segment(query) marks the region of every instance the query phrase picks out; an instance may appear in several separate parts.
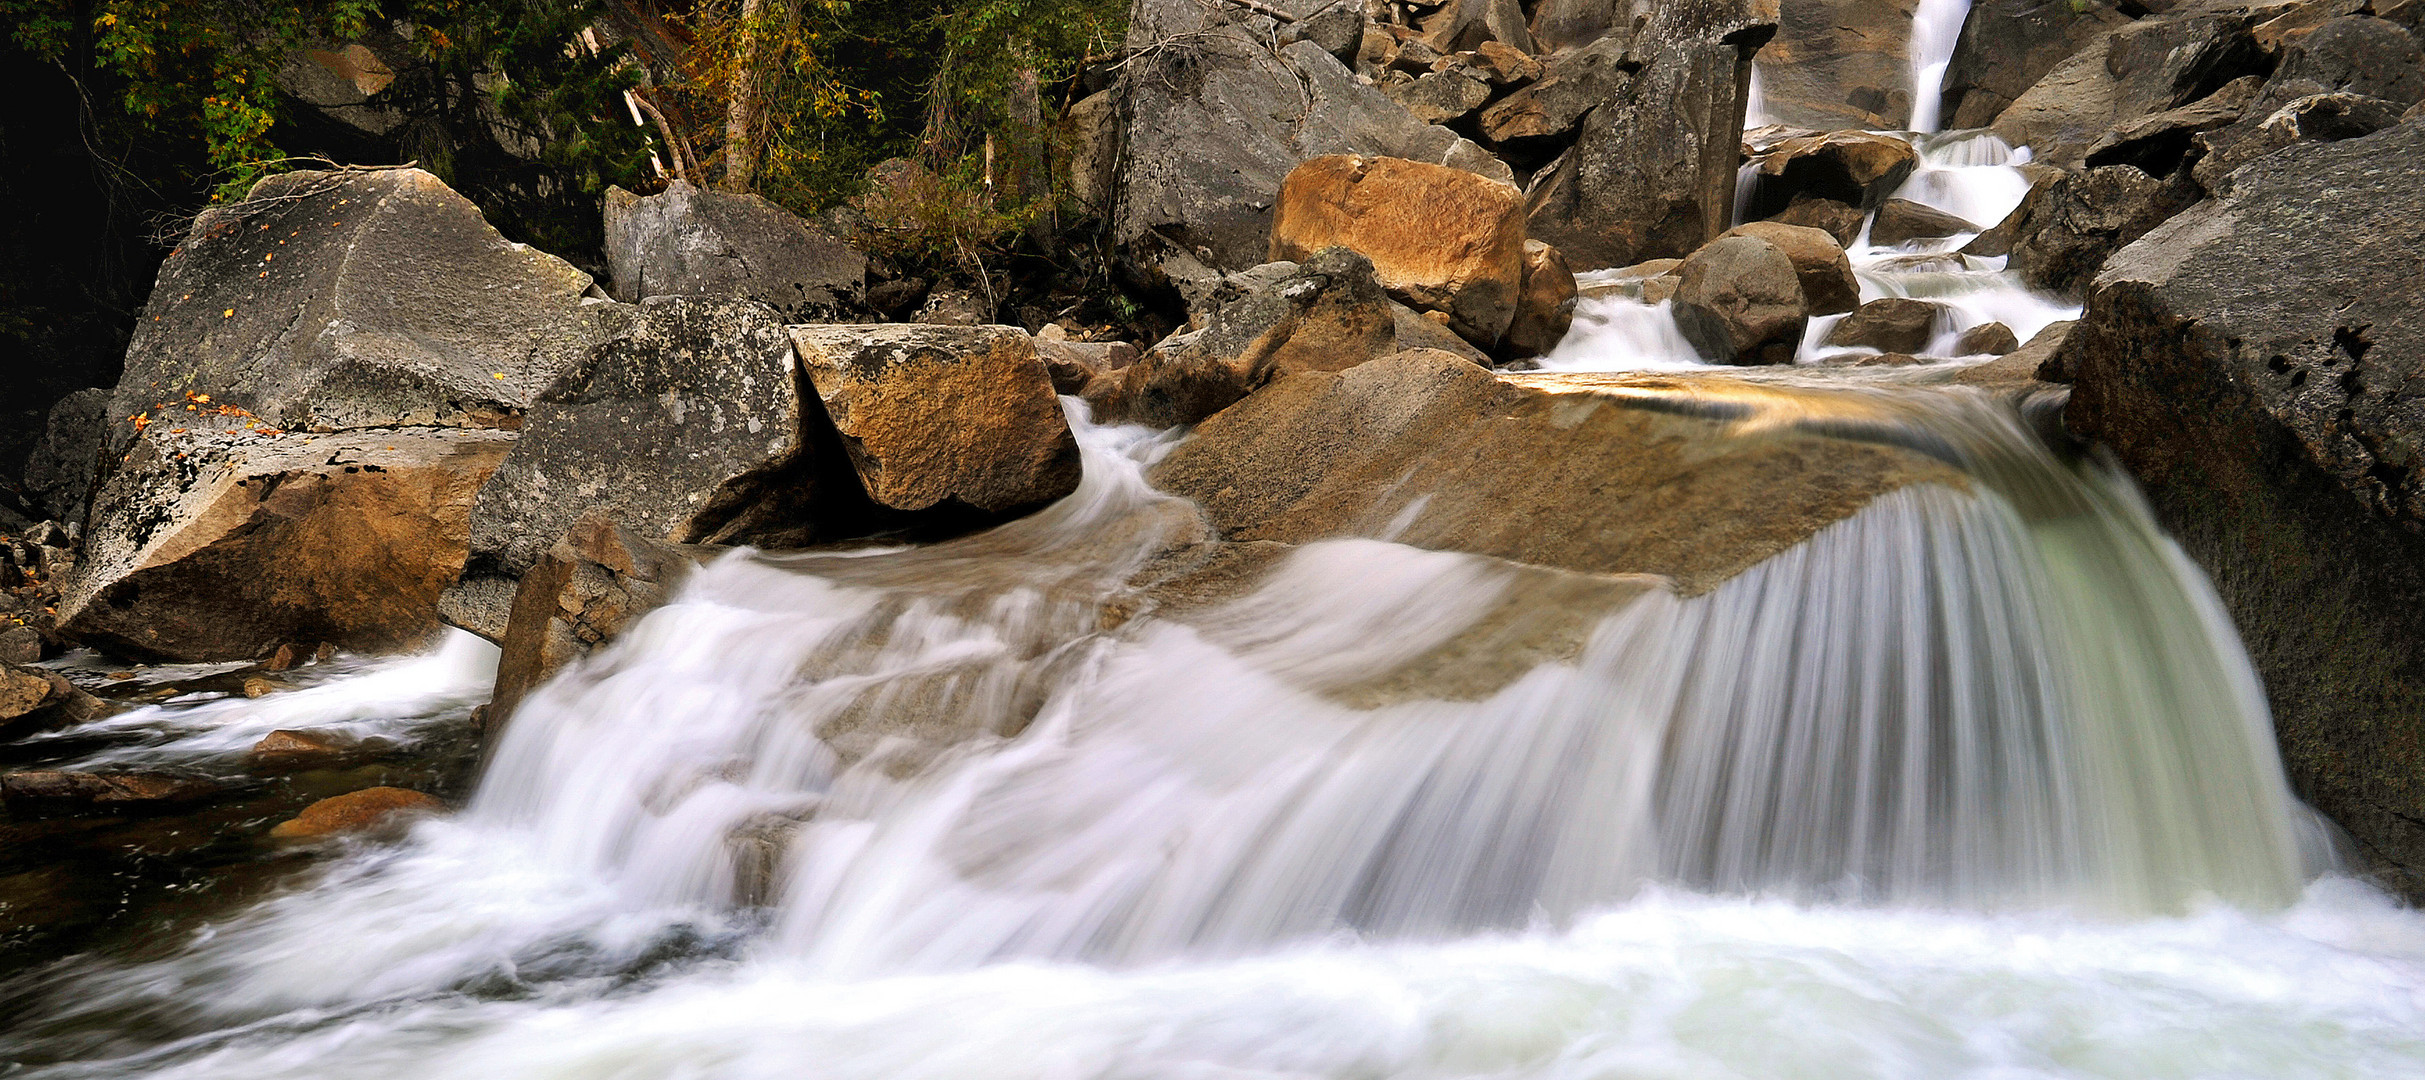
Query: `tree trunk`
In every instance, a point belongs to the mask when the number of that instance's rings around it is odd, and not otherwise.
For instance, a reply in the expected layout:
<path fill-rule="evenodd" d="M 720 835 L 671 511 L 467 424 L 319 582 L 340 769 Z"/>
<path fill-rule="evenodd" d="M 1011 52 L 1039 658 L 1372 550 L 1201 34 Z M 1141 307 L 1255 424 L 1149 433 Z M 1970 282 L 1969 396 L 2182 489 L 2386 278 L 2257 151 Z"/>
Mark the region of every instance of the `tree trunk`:
<path fill-rule="evenodd" d="M 744 194 L 752 189 L 759 150 L 760 108 L 758 79 L 759 43 L 762 0 L 743 0 L 741 10 L 726 127 L 724 190 Z"/>

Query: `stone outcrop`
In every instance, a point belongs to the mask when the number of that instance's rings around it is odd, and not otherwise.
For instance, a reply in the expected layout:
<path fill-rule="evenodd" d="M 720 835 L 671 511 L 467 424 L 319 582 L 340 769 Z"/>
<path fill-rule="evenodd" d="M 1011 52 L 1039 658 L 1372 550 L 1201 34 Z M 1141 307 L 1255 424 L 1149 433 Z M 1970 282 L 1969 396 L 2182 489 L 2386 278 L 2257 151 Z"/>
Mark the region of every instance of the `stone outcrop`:
<path fill-rule="evenodd" d="M 1650 11 L 1632 40 L 1632 52 L 1643 66 L 1621 93 L 1586 113 L 1572 148 L 1533 179 L 1527 192 L 1531 235 L 1557 247 L 1578 270 L 1619 267 L 1654 258 L 1684 256 L 1724 230 L 1731 215 L 1751 55 L 1775 33 L 1776 7 L 1751 0 L 1719 0 L 1709 3 L 1657 5 Z"/>
<path fill-rule="evenodd" d="M 580 520 L 520 577 L 502 642 L 497 675 L 486 719 L 486 734 L 490 743 L 528 693 L 577 659 L 619 636 L 638 618 L 664 602 L 692 568 L 720 550 L 700 545 L 677 545 L 646 537 L 599 514 Z"/>
<path fill-rule="evenodd" d="M 1299 371 L 1338 370 L 1399 350 L 1401 322 L 1416 330 L 1426 320 L 1388 299 L 1364 256 L 1343 247 L 1318 252 L 1304 263 L 1273 262 L 1224 278 L 1199 298 L 1204 326 L 1166 339 L 1129 367 L 1093 379 L 1082 393 L 1098 422 L 1135 422 L 1160 427 L 1196 422 L 1229 406 L 1275 377 Z M 1453 339 L 1443 325 L 1437 333 Z"/>
<path fill-rule="evenodd" d="M 862 309 L 867 261 L 858 251 L 760 196 L 703 190 L 677 179 L 660 194 L 641 196 L 611 187 L 604 198 L 605 249 L 617 299 L 632 304 L 651 297 L 682 296 L 748 299 L 768 305 L 792 322 L 843 321 Z"/>
<path fill-rule="evenodd" d="M 2264 680 L 2289 773 L 2302 797 L 2346 828 L 2366 857 L 2411 895 L 2425 893 L 2425 675 L 2425 509 L 2425 318 L 2425 251 L 2413 240 L 2425 223 L 2425 126 L 2412 122 L 2362 139 L 2288 147 L 2237 172 L 2229 195 L 2176 216 L 2113 256 L 2093 281 L 2084 315 L 2052 365 L 2077 382 L 2067 415 L 2074 428 L 2109 445 L 2139 479 L 2160 518 L 2211 575 Z"/>
<path fill-rule="evenodd" d="M 127 656 L 192 661 L 254 660 L 285 643 L 326 641 L 361 650 L 390 650 L 413 644 L 437 629 L 436 600 L 463 567 L 474 498 L 513 444 L 512 432 L 457 428 L 364 429 L 339 433 L 263 435 L 226 420 L 208 429 L 195 419 L 191 429 L 148 429 L 96 494 L 81 559 L 61 585 L 60 626 L 69 637 Z"/>
<path fill-rule="evenodd" d="M 1912 451 L 1792 430 L 1771 437 L 1729 435 L 1742 413 L 1721 407 L 1704 416 L 1670 395 L 1682 389 L 1673 377 L 1569 374 L 1497 375 L 1444 354 L 1411 350 L 1336 373 L 1303 373 L 1275 383 L 1203 424 L 1149 474 L 1156 487 L 1198 501 L 1226 540 L 1295 543 L 1337 536 L 1382 536 L 1427 549 L 1468 552 L 1591 574 L 1656 574 L 1688 593 L 1703 591 L 1861 508 L 1877 495 L 1910 483 L 1966 484 L 1950 467 Z M 1722 396 L 1729 383 L 1692 384 Z"/>
<path fill-rule="evenodd" d="M 1909 125 L 1914 99 L 1910 51 L 1916 0 L 1806 0 L 1781 4 L 1777 34 L 1759 53 L 1766 112 L 1780 122 L 1826 129 L 1846 128 L 1903 129 Z"/>
<path fill-rule="evenodd" d="M 2004 110 L 2064 61 L 2131 21 L 2114 0 L 2081 0 L 2077 3 L 2051 3 L 2046 0 L 1973 0 L 1944 77 L 1941 121 L 1946 129 L 1982 128 L 1993 124 Z"/>
<path fill-rule="evenodd" d="M 1070 493 L 1079 484 L 1079 451 L 1030 335 L 1015 327 L 805 326 L 790 329 L 800 362 L 868 496 L 880 507 L 907 512 L 947 506 L 997 514 L 1039 505 Z"/>
<path fill-rule="evenodd" d="M 474 206 L 424 171 L 401 169 L 281 173 L 257 184 L 248 200 L 206 211 L 165 264 L 135 331 L 110 408 L 109 453 L 126 454 L 138 430 L 126 419 L 140 415 L 171 423 L 196 394 L 215 408 L 242 409 L 270 428 L 324 430 L 379 426 L 503 426 L 585 352 L 591 339 L 583 297 L 594 290 L 591 278 L 552 256 L 503 239 Z"/>
<path fill-rule="evenodd" d="M 1497 345 L 1513 320 L 1525 274 L 1525 218 L 1521 195 L 1514 187 L 1459 170 L 1389 158 L 1326 155 L 1292 169 L 1280 190 L 1268 250 L 1272 262 L 1301 262 L 1330 247 L 1348 247 L 1368 259 L 1379 282 L 1395 298 L 1417 309 L 1447 313 L 1451 326 L 1470 341 L 1487 348 Z"/>
<path fill-rule="evenodd" d="M 863 497 L 836 451 L 818 454 L 810 432 L 824 421 L 804 399 L 792 337 L 770 309 L 750 301 L 664 298 L 601 312 L 607 339 L 563 374 L 528 410 L 517 447 L 483 488 L 470 523 L 470 562 L 461 582 L 446 595 L 447 620 L 495 641 L 503 636 L 514 581 L 575 522 L 600 512 L 646 535 L 676 542 L 801 544 L 855 521 L 846 510 Z M 810 508 L 820 503 L 836 506 L 838 517 L 821 519 Z"/>
<path fill-rule="evenodd" d="M 1673 300 L 1676 323 L 1684 336 L 1709 361 L 1730 364 L 1791 364 L 1807 324 L 1809 311 L 1794 261 L 1776 246 L 1754 236 L 1723 237 L 1703 247 L 1681 263 Z"/>

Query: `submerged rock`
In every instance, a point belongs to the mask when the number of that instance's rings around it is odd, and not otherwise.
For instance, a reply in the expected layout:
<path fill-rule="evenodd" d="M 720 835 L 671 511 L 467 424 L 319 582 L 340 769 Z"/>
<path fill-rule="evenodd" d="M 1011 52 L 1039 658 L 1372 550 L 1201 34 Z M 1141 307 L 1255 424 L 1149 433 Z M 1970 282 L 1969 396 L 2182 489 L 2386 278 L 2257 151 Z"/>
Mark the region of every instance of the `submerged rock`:
<path fill-rule="evenodd" d="M 269 836 L 280 839 L 307 839 L 371 831 L 394 826 L 415 816 L 444 813 L 446 807 L 440 799 L 426 793 L 393 787 L 373 787 L 317 801 L 296 816 L 269 829 Z"/>
<path fill-rule="evenodd" d="M 632 304 L 651 297 L 680 296 L 748 299 L 769 305 L 790 321 L 836 321 L 857 313 L 863 302 L 867 259 L 852 247 L 758 195 L 710 191 L 676 179 L 661 193 L 642 197 L 614 187 L 605 196 L 605 246 L 616 299 Z"/>
<path fill-rule="evenodd" d="M 2425 668 L 2425 491 L 2425 251 L 2414 239 L 2425 226 L 2425 125 L 2410 123 L 2359 140 L 2291 146 L 2236 173 L 2229 196 L 2193 207 L 2120 250 L 2094 279 L 2084 314 L 2053 365 L 2077 383 L 2067 412 L 2074 429 L 2108 444 L 2139 479 L 2159 517 L 2210 575 L 2263 677 L 2288 770 L 2303 798 L 2348 829 L 2363 856 L 2411 895 L 2425 895 Z"/>
<path fill-rule="evenodd" d="M 137 773 L 113 774 L 47 770 L 14 772 L 0 775 L 0 800 L 12 815 L 26 819 L 167 812 L 210 797 L 222 791 L 218 783 L 174 775 Z"/>

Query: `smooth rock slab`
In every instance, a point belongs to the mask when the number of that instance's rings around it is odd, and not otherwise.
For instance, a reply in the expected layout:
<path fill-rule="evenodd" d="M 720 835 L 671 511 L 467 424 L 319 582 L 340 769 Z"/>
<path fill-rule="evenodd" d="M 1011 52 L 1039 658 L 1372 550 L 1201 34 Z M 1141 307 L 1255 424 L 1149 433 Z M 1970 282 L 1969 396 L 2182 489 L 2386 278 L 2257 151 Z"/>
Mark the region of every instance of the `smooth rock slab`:
<path fill-rule="evenodd" d="M 1055 500 L 1077 488 L 1080 470 L 1077 446 L 1031 337 L 1019 328 L 1002 326 L 797 326 L 789 329 L 800 360 L 869 497 L 885 508 L 914 511 L 949 504 L 990 512 L 1004 512 Z"/>

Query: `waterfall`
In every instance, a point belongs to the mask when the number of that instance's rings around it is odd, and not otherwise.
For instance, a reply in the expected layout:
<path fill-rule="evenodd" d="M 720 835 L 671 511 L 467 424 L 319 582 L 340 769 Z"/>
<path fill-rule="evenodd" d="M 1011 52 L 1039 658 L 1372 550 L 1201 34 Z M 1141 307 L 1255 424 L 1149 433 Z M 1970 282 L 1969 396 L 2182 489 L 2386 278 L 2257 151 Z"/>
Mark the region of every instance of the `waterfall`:
<path fill-rule="evenodd" d="M 1915 133 L 1934 133 L 1942 126 L 1943 82 L 1970 8 L 1970 0 L 1919 0 L 1914 16 L 1910 48 L 1912 75 L 1912 114 L 1909 126 Z"/>

